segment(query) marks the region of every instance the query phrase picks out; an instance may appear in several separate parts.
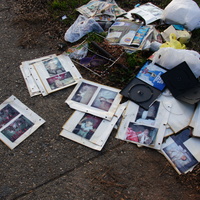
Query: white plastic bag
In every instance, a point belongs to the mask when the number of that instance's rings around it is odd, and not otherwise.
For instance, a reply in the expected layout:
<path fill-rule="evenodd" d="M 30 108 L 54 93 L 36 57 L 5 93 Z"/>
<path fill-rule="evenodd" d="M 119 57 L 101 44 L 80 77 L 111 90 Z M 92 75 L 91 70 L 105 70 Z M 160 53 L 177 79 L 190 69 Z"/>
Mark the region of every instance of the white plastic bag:
<path fill-rule="evenodd" d="M 88 18 L 82 15 L 79 15 L 75 22 L 74 22 L 66 32 L 64 36 L 65 41 L 71 42 L 72 43 L 77 41 L 87 34 L 88 33 L 92 32 L 96 32 L 99 33 L 104 31 L 100 25 L 92 18 Z"/>
<path fill-rule="evenodd" d="M 200 75 L 200 55 L 198 52 L 191 50 L 180 49 L 176 49 L 169 47 L 165 48 L 162 48 L 155 52 L 152 62 L 155 63 L 156 63 L 167 69 L 171 69 L 173 68 L 184 61 L 186 62 L 197 79 Z"/>
<path fill-rule="evenodd" d="M 187 30 L 191 31 L 198 27 L 198 26 L 200 19 L 200 9 L 196 2 L 192 0 L 172 0 L 164 9 L 162 18 L 165 23 L 170 24 L 179 24 L 184 25 Z"/>

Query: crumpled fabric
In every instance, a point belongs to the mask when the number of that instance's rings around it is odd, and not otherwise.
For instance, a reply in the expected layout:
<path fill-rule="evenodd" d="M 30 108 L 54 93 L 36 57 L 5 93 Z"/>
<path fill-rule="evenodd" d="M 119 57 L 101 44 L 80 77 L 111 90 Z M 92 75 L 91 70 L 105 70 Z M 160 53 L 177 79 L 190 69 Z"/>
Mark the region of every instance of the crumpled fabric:
<path fill-rule="evenodd" d="M 65 41 L 71 42 L 72 43 L 77 41 L 87 34 L 91 32 L 95 32 L 100 33 L 104 31 L 100 25 L 92 18 L 88 18 L 82 15 L 79 15 L 75 22 L 74 22 L 66 32 L 64 36 Z"/>

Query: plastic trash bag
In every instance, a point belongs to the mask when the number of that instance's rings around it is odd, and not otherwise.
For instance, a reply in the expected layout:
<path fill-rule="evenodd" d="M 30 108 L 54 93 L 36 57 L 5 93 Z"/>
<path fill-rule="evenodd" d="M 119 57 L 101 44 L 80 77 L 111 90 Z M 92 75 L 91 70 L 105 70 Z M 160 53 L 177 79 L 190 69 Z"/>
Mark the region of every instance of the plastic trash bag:
<path fill-rule="evenodd" d="M 198 26 L 200 19 L 200 9 L 196 2 L 192 0 L 173 0 L 164 8 L 162 19 L 168 24 L 179 24 L 184 25 L 187 30 L 191 31 L 198 27 Z"/>
<path fill-rule="evenodd" d="M 197 79 L 200 75 L 200 54 L 197 52 L 193 50 L 180 49 L 176 49 L 169 47 L 166 48 L 161 48 L 157 51 L 154 54 L 152 61 L 154 63 L 156 63 L 169 70 L 173 68 L 179 64 L 184 61 L 187 63 L 191 70 L 194 74 Z"/>
<path fill-rule="evenodd" d="M 93 19 L 92 18 L 88 18 L 82 15 L 79 15 L 75 22 L 74 22 L 66 32 L 64 36 L 65 41 L 71 42 L 72 43 L 77 41 L 87 34 L 91 32 L 95 32 L 99 33 L 104 31 L 100 25 Z"/>
<path fill-rule="evenodd" d="M 166 42 L 161 45 L 160 48 L 171 47 L 177 49 L 186 49 L 186 46 L 178 41 L 176 35 L 177 34 L 171 33 L 169 39 L 171 40 L 168 42 Z"/>

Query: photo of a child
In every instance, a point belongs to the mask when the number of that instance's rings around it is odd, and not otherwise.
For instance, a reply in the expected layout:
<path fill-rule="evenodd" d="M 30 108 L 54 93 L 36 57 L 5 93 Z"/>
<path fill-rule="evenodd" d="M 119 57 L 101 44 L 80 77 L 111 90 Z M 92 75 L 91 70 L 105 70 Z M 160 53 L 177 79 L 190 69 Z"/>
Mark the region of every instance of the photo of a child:
<path fill-rule="evenodd" d="M 158 129 L 153 127 L 151 127 L 140 125 L 130 122 L 126 132 L 125 138 L 130 141 L 142 144 L 151 145 L 153 145 L 157 134 Z"/>
<path fill-rule="evenodd" d="M 101 123 L 102 120 L 103 119 L 89 114 L 85 114 L 83 117 L 76 126 L 74 130 L 72 132 L 80 136 L 89 140 L 95 132 L 100 123 Z"/>

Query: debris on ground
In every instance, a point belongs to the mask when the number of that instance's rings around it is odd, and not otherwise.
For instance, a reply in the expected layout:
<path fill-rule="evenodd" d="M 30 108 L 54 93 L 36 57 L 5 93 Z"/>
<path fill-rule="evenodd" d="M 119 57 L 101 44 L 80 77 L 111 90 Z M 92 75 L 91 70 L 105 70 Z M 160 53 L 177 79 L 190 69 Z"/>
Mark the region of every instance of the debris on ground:
<path fill-rule="evenodd" d="M 192 31 L 199 28 L 199 22 L 200 14 L 198 5 L 193 1 L 186 0 L 181 2 L 174 0 L 163 10 L 151 3 L 139 5 L 127 12 L 120 8 L 114 0 L 101 1 L 97 0 L 93 0 L 76 9 L 80 14 L 73 24 L 69 27 L 63 36 L 66 42 L 80 42 L 81 48 L 75 44 L 60 55 L 52 55 L 45 58 L 22 62 L 21 69 L 31 96 L 41 94 L 45 95 L 76 84 L 75 89 L 66 101 L 70 108 L 77 109 L 72 117 L 63 127 L 62 136 L 97 150 L 101 150 L 118 120 L 120 120 L 116 138 L 135 144 L 141 147 L 153 148 L 163 154 L 179 174 L 186 173 L 193 170 L 200 160 L 200 153 L 198 147 L 200 142 L 197 119 L 199 115 L 200 96 L 199 77 L 199 53 L 188 49 L 185 44 L 192 40 Z M 121 88 L 104 85 L 84 79 L 75 65 L 83 66 L 89 72 L 105 80 L 107 75 L 111 76 L 114 68 L 122 68 L 128 71 L 130 67 L 119 60 L 125 55 L 133 55 L 139 52 L 148 52 L 151 56 L 146 59 L 144 64 L 139 66 L 138 71 L 132 71 L 129 80 Z M 54 75 L 50 75 L 49 68 L 44 65 L 51 60 L 59 59 L 61 57 L 68 59 L 67 63 L 54 62 L 55 66 L 52 70 L 60 69 Z M 88 41 L 90 32 L 95 32 L 97 36 L 102 38 L 102 42 Z M 55 84 L 57 79 L 65 80 L 62 84 Z M 118 49 L 118 56 L 114 55 L 113 47 Z M 70 120 L 74 118 L 76 123 L 72 124 Z M 36 79 L 41 81 L 38 87 Z M 120 100 L 124 100 L 125 104 L 120 104 Z M 100 134 L 105 130 L 105 135 Z M 153 15 L 149 16 L 153 9 Z M 109 51 L 110 46 L 113 52 Z M 156 45 L 153 49 L 152 44 Z M 30 85 L 34 82 L 34 86 Z"/>

